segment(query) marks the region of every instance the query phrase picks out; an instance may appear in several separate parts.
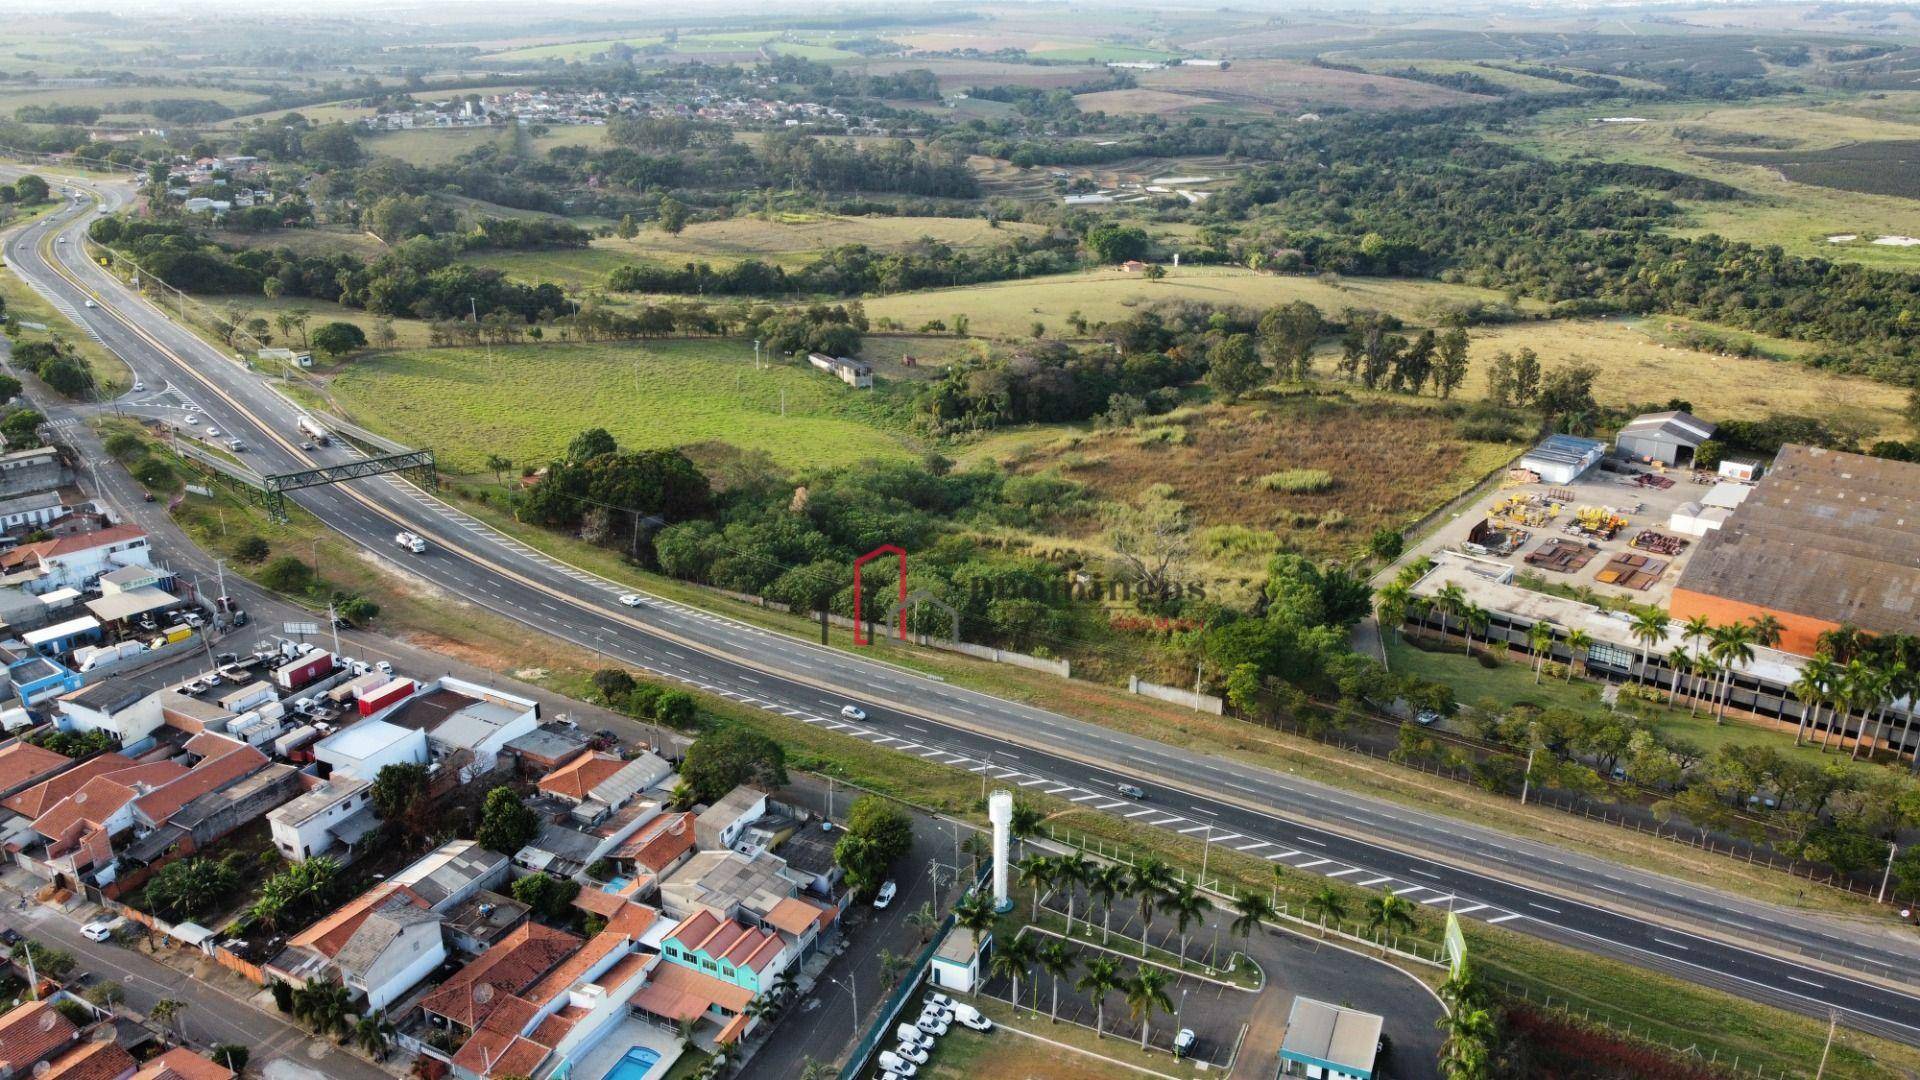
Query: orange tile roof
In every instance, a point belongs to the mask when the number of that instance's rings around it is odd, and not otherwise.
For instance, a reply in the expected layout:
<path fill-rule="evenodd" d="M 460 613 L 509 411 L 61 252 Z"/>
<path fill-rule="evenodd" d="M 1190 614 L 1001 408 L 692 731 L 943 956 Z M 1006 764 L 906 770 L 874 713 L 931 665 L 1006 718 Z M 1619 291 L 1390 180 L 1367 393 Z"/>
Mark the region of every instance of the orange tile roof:
<path fill-rule="evenodd" d="M 617 757 L 598 754 L 590 750 L 583 750 L 579 755 L 545 775 L 537 784 L 540 790 L 577 802 L 586 800 L 592 789 L 625 767 L 626 763 Z"/>
<path fill-rule="evenodd" d="M 527 1037 L 533 1041 L 550 1047 L 556 1045 L 577 1025 L 580 1020 L 589 1014 L 591 1010 L 575 1005 L 568 1005 L 543 1019 Z"/>
<path fill-rule="evenodd" d="M 146 536 L 145 530 L 133 525 L 121 525 L 86 533 L 80 533 L 19 546 L 0 556 L 0 569 L 9 569 L 38 563 L 42 559 L 94 548 Z"/>
<path fill-rule="evenodd" d="M 689 812 L 664 815 L 644 826 L 613 852 L 615 858 L 632 860 L 656 873 L 662 872 L 695 845 L 694 814 Z"/>
<path fill-rule="evenodd" d="M 609 920 L 605 932 L 625 935 L 636 939 L 645 934 L 660 917 L 660 910 L 649 906 L 628 901 Z"/>
<path fill-rule="evenodd" d="M 426 900 L 406 886 L 384 881 L 371 888 L 288 941 L 288 945 L 310 949 L 332 959 L 366 920 L 387 897 L 396 893 L 403 894 L 416 906 L 425 909 L 430 907 Z"/>
<path fill-rule="evenodd" d="M 811 928 L 831 920 L 831 913 L 822 906 L 803 899 L 790 897 L 784 898 L 769 911 L 764 921 L 778 929 L 796 937 L 804 936 Z"/>
<path fill-rule="evenodd" d="M 62 852 L 71 846 L 88 826 L 102 826 L 138 794 L 133 788 L 106 777 L 95 777 L 87 782 L 80 790 L 58 802 L 32 823 L 33 830 L 50 840 L 49 849 L 59 848 Z"/>
<path fill-rule="evenodd" d="M 624 897 L 601 889 L 592 887 L 582 889 L 572 901 L 572 905 L 586 912 L 608 918 L 629 902 Z"/>
<path fill-rule="evenodd" d="M 525 1038 L 483 1030 L 469 1037 L 453 1058 L 453 1063 L 463 1070 L 483 1077 L 506 1076 L 531 1076 L 551 1052 L 550 1048 Z"/>
<path fill-rule="evenodd" d="M 109 752 L 89 759 L 74 767 L 13 796 L 0 804 L 30 819 L 38 818 L 49 808 L 81 787 L 90 779 L 130 767 L 135 762 L 118 752 Z"/>
<path fill-rule="evenodd" d="M 10 1069 L 22 1073 L 78 1037 L 78 1029 L 45 1000 L 27 1002 L 0 1016 L 0 1072 Z"/>
<path fill-rule="evenodd" d="M 557 964 L 580 947 L 582 939 L 575 935 L 530 922 L 522 924 L 420 1001 L 420 1007 L 470 1029 L 479 1027 L 502 998 L 523 992 Z M 476 1001 L 475 991 L 481 984 L 492 988 L 489 1001 Z"/>
<path fill-rule="evenodd" d="M 133 1076 L 132 1080 L 229 1080 L 236 1075 L 233 1071 L 189 1049 L 183 1047 L 173 1049 L 155 1058 Z"/>
<path fill-rule="evenodd" d="M 715 1004 L 731 1012 L 744 1012 L 753 999 L 752 992 L 719 979 L 676 964 L 663 963 L 656 965 L 648 982 L 632 998 L 633 1005 L 653 1014 L 675 1020 L 700 1018 Z"/>
<path fill-rule="evenodd" d="M 637 950 L 618 961 L 598 978 L 597 983 L 611 991 L 625 983 L 654 963 L 658 954 Z"/>
<path fill-rule="evenodd" d="M 87 1042 L 69 1050 L 53 1060 L 46 1072 L 37 1074 L 40 1080 L 119 1080 L 130 1075 L 137 1066 L 135 1059 L 114 1042 Z"/>
<path fill-rule="evenodd" d="M 0 791 L 10 790 L 41 781 L 57 772 L 68 768 L 73 762 L 65 756 L 21 740 L 16 740 L 0 747 Z"/>
<path fill-rule="evenodd" d="M 700 951 L 717 960 L 726 960 L 735 966 L 761 971 L 785 945 L 776 934 L 763 928 L 749 927 L 732 919 L 721 920 L 708 909 L 702 908 L 684 920 L 669 933 L 668 940 L 674 941 L 685 951 Z"/>
<path fill-rule="evenodd" d="M 256 748 L 222 736 L 202 734 L 189 741 L 187 749 L 192 752 L 198 743 L 207 755 L 181 776 L 141 797 L 135 804 L 135 810 L 156 827 L 168 821 L 174 813 L 194 799 L 227 787 L 266 766 L 270 760 Z"/>

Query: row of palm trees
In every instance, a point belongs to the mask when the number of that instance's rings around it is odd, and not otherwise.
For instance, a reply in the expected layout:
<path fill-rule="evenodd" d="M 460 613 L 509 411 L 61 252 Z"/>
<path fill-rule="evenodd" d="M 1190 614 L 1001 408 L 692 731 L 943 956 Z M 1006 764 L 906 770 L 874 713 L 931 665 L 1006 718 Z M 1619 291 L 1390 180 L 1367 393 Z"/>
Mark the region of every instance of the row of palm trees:
<path fill-rule="evenodd" d="M 1060 892 L 1066 902 L 1067 933 L 1072 934 L 1081 892 L 1086 892 L 1088 902 L 1084 920 L 1090 935 L 1092 928 L 1092 911 L 1097 901 L 1101 911 L 1101 943 L 1108 944 L 1111 936 L 1111 916 L 1119 900 L 1132 901 L 1142 924 L 1139 946 L 1144 957 L 1155 915 L 1172 917 L 1180 940 L 1179 957 L 1186 961 L 1191 928 L 1205 918 L 1213 903 L 1189 882 L 1176 876 L 1167 864 L 1149 856 L 1131 867 L 1113 863 L 1096 863 L 1075 852 L 1057 857 L 1031 854 L 1014 864 L 1019 883 L 1033 889 L 1033 910 L 1039 912 L 1042 893 Z"/>

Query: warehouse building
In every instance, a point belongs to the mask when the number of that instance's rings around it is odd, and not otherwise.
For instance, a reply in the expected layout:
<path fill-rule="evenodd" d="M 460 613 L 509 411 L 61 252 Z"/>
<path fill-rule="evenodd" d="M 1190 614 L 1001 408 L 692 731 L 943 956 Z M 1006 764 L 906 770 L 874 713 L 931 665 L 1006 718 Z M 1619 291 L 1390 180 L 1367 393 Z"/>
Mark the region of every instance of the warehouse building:
<path fill-rule="evenodd" d="M 1768 474 L 1718 528 L 1707 532 L 1680 578 L 1671 601 L 1671 616 L 1680 621 L 1700 614 L 1719 624 L 1770 614 L 1784 626 L 1781 649 L 1808 656 L 1815 651 L 1818 635 L 1846 622 L 1874 634 L 1920 634 L 1920 465 L 1789 444 L 1780 450 Z"/>
<path fill-rule="evenodd" d="M 1536 473 L 1542 482 L 1558 484 L 1570 483 L 1598 464 L 1606 454 L 1606 444 L 1602 441 L 1561 434 L 1549 436 L 1521 457 L 1518 467 Z"/>
<path fill-rule="evenodd" d="M 1716 430 L 1715 426 L 1684 411 L 1675 410 L 1645 414 L 1636 417 L 1621 430 L 1615 442 L 1616 449 L 1621 456 L 1634 460 L 1671 466 L 1691 466 L 1700 447 L 1712 437 Z"/>

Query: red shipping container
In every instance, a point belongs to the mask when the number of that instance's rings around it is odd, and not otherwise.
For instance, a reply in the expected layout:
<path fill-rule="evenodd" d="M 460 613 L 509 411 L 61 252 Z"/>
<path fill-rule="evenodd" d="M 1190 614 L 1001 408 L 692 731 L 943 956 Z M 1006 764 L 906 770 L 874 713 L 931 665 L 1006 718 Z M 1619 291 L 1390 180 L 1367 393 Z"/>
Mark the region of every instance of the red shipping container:
<path fill-rule="evenodd" d="M 413 693 L 414 683 L 410 678 L 397 678 L 358 700 L 358 712 L 363 717 L 370 716 L 405 699 Z"/>
<path fill-rule="evenodd" d="M 330 672 L 333 666 L 333 660 L 330 652 L 318 651 L 289 662 L 275 671 L 275 681 L 282 688 L 289 691 L 297 690 Z"/>

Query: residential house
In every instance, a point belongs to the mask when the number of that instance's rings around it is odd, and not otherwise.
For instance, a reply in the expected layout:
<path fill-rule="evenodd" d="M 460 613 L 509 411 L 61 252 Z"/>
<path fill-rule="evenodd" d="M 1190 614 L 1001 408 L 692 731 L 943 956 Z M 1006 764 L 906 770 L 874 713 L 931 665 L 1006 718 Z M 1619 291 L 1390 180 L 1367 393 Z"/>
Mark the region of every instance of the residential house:
<path fill-rule="evenodd" d="M 45 999 L 22 1003 L 0 1016 L 0 1076 L 32 1076 L 37 1065 L 52 1058 L 78 1039 L 79 1029 Z"/>
<path fill-rule="evenodd" d="M 441 930 L 442 915 L 429 909 L 425 900 L 404 885 L 383 881 L 288 941 L 287 948 L 267 965 L 277 975 L 296 985 L 337 972 L 345 985 L 365 996 L 370 1008 L 383 1008 L 401 997 L 447 958 Z"/>
<path fill-rule="evenodd" d="M 49 1061 L 45 1069 L 36 1069 L 33 1074 L 36 1080 L 129 1080 L 135 1075 L 138 1064 L 131 1054 L 112 1041 L 91 1040 L 72 1047 Z"/>
<path fill-rule="evenodd" d="M 557 725 L 542 727 L 509 741 L 505 747 L 506 753 L 514 759 L 523 775 L 544 776 L 564 762 L 574 759 L 585 749 L 587 740 L 573 729 Z"/>
<path fill-rule="evenodd" d="M 783 859 L 764 851 L 749 855 L 724 849 L 699 851 L 660 883 L 660 902 L 663 910 L 669 918 L 683 919 L 702 908 L 712 911 L 716 916 L 759 923 L 783 900 L 795 896 L 804 882 L 794 880 Z"/>
<path fill-rule="evenodd" d="M 134 525 L 121 525 L 19 546 L 0 555 L 0 573 L 32 575 L 24 584 L 28 592 L 43 593 L 63 588 L 84 588 L 90 586 L 100 577 L 122 567 L 150 565 L 151 549 L 146 531 Z"/>
<path fill-rule="evenodd" d="M 443 844 L 395 874 L 390 880 L 408 887 L 435 911 L 445 913 L 483 891 L 506 885 L 511 863 L 507 856 L 484 847 L 472 839 L 456 839 Z"/>
<path fill-rule="evenodd" d="M 624 807 L 640 792 L 665 785 L 675 774 L 671 765 L 652 752 L 644 752 L 630 761 L 608 754 L 584 751 L 541 779 L 537 786 L 543 792 L 573 805 L 571 818 L 586 824 L 595 824 Z"/>
<path fill-rule="evenodd" d="M 750 991 L 755 997 L 771 988 L 775 980 L 789 967 L 798 953 L 780 933 L 765 927 L 750 926 L 732 918 L 721 918 L 708 909 L 699 909 L 676 925 L 660 945 L 663 960 L 704 973 Z"/>
<path fill-rule="evenodd" d="M 459 952 L 470 957 L 486 952 L 527 920 L 531 910 L 529 906 L 502 894 L 488 890 L 483 890 L 447 910 L 445 926 L 450 943 Z"/>
<path fill-rule="evenodd" d="M 528 921 L 491 947 L 418 1002 L 432 1024 L 472 1034 L 498 1009 L 507 1009 L 510 1017 L 524 1012 L 523 1021 L 532 1018 L 538 1007 L 520 995 L 582 946 L 581 937 Z"/>
<path fill-rule="evenodd" d="M 874 382 L 872 366 L 865 362 L 848 358 L 836 357 L 817 352 L 812 352 L 808 354 L 808 362 L 816 368 L 833 375 L 848 385 L 856 388 L 871 389 Z"/>
<path fill-rule="evenodd" d="M 763 791 L 744 785 L 735 788 L 698 815 L 695 827 L 696 840 L 701 850 L 730 849 L 750 825 L 766 814 L 768 805 L 768 795 Z"/>
<path fill-rule="evenodd" d="M 628 893 L 636 897 L 643 896 L 657 888 L 658 881 L 679 867 L 691 857 L 695 848 L 695 815 L 690 812 L 679 812 L 656 817 L 619 845 L 610 855 L 633 887 Z"/>
<path fill-rule="evenodd" d="M 155 1057 L 133 1075 L 132 1080 L 231 1080 L 236 1075 L 233 1071 L 185 1047 L 177 1047 Z"/>
<path fill-rule="evenodd" d="M 297 862 L 324 855 L 343 863 L 351 861 L 358 841 L 379 827 L 380 822 L 372 804 L 371 782 L 343 774 L 326 780 L 315 779 L 303 794 L 272 811 L 268 817 L 275 847 L 289 860 Z"/>
<path fill-rule="evenodd" d="M 60 754 L 18 739 L 0 740 L 0 800 L 7 799 L 74 766 L 74 761 Z"/>

